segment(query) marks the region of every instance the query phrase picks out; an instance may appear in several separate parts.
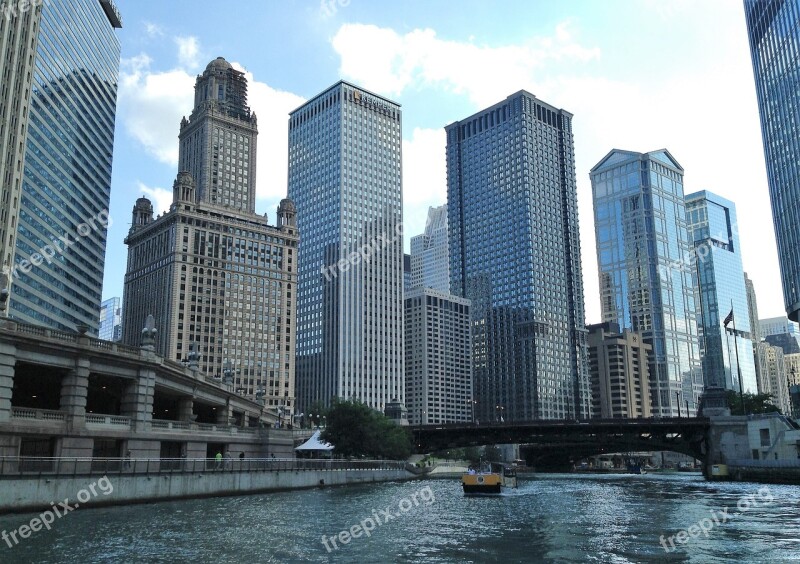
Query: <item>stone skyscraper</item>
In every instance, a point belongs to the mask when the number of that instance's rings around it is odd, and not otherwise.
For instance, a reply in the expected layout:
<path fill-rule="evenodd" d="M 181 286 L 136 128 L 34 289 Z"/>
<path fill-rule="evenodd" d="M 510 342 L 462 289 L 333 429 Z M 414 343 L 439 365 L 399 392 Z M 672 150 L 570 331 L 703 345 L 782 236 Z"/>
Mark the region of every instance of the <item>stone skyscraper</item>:
<path fill-rule="evenodd" d="M 129 248 L 123 305 L 123 341 L 137 346 L 148 313 L 155 316 L 158 332 L 156 336 L 156 351 L 172 360 L 195 364 L 206 377 L 221 379 L 243 395 L 263 400 L 267 408 L 278 413 L 294 412 L 294 358 L 298 229 L 294 204 L 287 198 L 280 203 L 275 227 L 269 225 L 266 215 L 255 214 L 256 118 L 247 105 L 247 84 L 243 75 L 222 58 L 215 59 L 196 80 L 194 108 L 189 118 L 181 121 L 179 163 L 188 170 L 180 170 L 173 186 L 173 202 L 169 211 L 154 220 L 152 203 L 141 197 L 134 206 L 131 229 L 125 241 Z"/>
<path fill-rule="evenodd" d="M 737 228 L 738 222 L 734 203 L 708 191 L 701 191 L 685 196 L 686 217 L 690 243 L 693 245 L 696 258 L 691 264 L 696 295 L 697 326 L 705 385 L 739 391 L 741 383 L 744 392 L 757 393 L 757 381 L 748 300 Z M 734 315 L 726 326 L 723 322 L 732 310 Z"/>
<path fill-rule="evenodd" d="M 590 416 L 590 397 L 586 356 L 586 337 L 571 114 L 542 101 L 522 90 L 495 105 L 446 127 L 449 237 L 451 293 L 471 300 L 472 310 L 475 411 L 477 420 L 516 420 L 582 418 Z"/>
<path fill-rule="evenodd" d="M 402 190 L 401 175 L 401 110 L 398 104 L 341 80 L 292 112 L 289 119 L 289 151 L 288 190 L 297 207 L 301 233 L 298 310 L 298 397 L 302 411 L 318 401 L 327 405 L 334 398 L 357 399 L 380 411 L 393 400 L 404 402 Z"/>
<path fill-rule="evenodd" d="M 92 335 L 98 333 L 105 254 L 120 54 L 120 42 L 114 30 L 123 24 L 112 0 L 49 0 L 37 3 L 5 2 L 0 20 L 0 203 L 0 265 L 10 279 L 9 317 L 22 321 L 71 332 L 84 325 Z"/>
<path fill-rule="evenodd" d="M 678 407 L 689 403 L 690 413 L 695 411 L 703 386 L 698 345 L 694 293 L 691 272 L 693 256 L 687 229 L 683 184 L 683 169 L 667 150 L 640 153 L 614 149 L 590 171 L 592 186 L 602 314 L 603 321 L 616 322 L 621 328 L 638 332 L 652 348 L 650 371 L 652 413 L 656 416 L 678 416 Z"/>
<path fill-rule="evenodd" d="M 797 249 L 800 238 L 800 46 L 800 0 L 744 0 L 744 6 L 759 108 L 762 134 L 776 239 L 781 270 L 785 308 L 789 319 L 800 322 L 800 254 Z"/>

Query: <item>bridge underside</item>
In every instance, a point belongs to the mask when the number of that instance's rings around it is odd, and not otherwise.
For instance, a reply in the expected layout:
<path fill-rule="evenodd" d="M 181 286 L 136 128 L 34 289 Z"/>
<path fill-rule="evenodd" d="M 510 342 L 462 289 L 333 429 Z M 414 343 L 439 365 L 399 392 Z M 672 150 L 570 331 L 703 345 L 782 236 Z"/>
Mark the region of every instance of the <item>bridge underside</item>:
<path fill-rule="evenodd" d="M 663 419 L 590 420 L 585 422 L 541 421 L 531 422 L 514 422 L 485 425 L 434 425 L 412 427 L 417 452 L 421 453 L 454 448 L 495 444 L 520 444 L 530 464 L 537 467 L 537 462 L 578 460 L 591 456 L 602 454 L 649 451 L 673 451 L 705 461 L 706 451 L 706 434 L 710 423 L 704 418 L 669 418 Z"/>

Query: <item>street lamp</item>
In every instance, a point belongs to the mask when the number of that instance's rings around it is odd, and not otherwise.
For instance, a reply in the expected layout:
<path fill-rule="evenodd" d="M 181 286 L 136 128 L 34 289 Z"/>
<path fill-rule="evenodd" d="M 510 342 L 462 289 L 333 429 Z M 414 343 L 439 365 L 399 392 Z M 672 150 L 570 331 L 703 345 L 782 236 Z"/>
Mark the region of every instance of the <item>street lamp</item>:
<path fill-rule="evenodd" d="M 503 415 L 504 406 L 498 405 L 497 404 L 496 409 L 499 415 L 498 418 L 499 422 L 504 422 Z"/>

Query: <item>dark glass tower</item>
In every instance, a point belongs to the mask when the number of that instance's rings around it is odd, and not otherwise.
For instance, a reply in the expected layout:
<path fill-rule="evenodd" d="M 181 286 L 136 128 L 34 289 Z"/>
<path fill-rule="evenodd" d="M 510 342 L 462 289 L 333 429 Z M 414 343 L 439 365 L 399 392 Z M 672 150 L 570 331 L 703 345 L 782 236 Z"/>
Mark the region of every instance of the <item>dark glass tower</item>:
<path fill-rule="evenodd" d="M 119 15 L 110 0 L 51 0 L 42 4 L 33 75 L 23 177 L 10 301 L 10 317 L 63 330 L 75 330 L 76 326 L 85 325 L 93 335 L 98 332 L 106 242 L 107 211 L 109 206 L 120 47 L 114 28 L 121 27 Z"/>
<path fill-rule="evenodd" d="M 446 127 L 447 143 L 448 219 L 452 293 L 472 300 L 475 417 L 479 420 L 520 420 L 588 417 L 590 404 L 586 358 L 586 339 L 571 114 L 542 102 L 528 92 L 520 91 L 502 102 Z"/>
<path fill-rule="evenodd" d="M 785 306 L 788 317 L 794 321 L 800 321 L 800 202 L 800 0 L 745 0 L 744 5 L 759 107 L 762 134 L 777 245 L 781 269 Z"/>

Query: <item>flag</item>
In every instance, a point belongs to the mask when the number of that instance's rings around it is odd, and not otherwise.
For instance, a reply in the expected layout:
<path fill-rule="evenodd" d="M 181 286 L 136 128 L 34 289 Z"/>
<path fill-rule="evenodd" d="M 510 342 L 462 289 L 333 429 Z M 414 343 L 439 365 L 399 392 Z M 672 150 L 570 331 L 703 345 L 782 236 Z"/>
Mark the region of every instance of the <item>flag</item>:
<path fill-rule="evenodd" d="M 723 322 L 724 325 L 727 329 L 728 324 L 734 319 L 734 313 L 732 308 L 730 312 L 726 317 Z"/>

